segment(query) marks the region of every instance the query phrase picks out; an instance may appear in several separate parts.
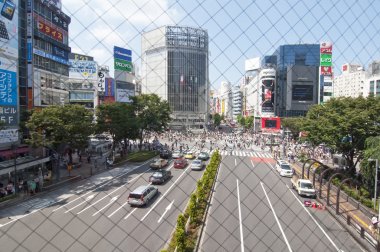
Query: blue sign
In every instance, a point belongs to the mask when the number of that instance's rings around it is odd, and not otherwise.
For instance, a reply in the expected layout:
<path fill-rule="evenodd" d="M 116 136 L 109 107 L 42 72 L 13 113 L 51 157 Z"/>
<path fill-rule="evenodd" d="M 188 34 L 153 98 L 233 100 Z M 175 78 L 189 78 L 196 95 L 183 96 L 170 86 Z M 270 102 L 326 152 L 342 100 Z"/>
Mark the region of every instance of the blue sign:
<path fill-rule="evenodd" d="M 0 106 L 17 106 L 17 87 L 16 72 L 13 72 L 2 69 L 0 69 Z"/>
<path fill-rule="evenodd" d="M 130 62 L 132 62 L 132 51 L 127 49 L 122 48 L 115 46 L 114 47 L 114 58 L 121 59 Z"/>
<path fill-rule="evenodd" d="M 31 63 L 32 61 L 32 44 L 31 42 L 27 42 L 27 59 L 28 63 Z"/>
<path fill-rule="evenodd" d="M 59 57 L 64 58 L 62 59 L 68 60 L 68 52 L 56 46 L 53 46 L 52 49 L 53 55 Z"/>
<path fill-rule="evenodd" d="M 41 50 L 39 50 L 35 48 L 33 48 L 33 53 L 42 57 L 48 58 L 54 61 L 61 63 L 61 64 L 70 65 L 68 61 L 69 60 L 67 60 L 63 58 L 52 55 Z"/>

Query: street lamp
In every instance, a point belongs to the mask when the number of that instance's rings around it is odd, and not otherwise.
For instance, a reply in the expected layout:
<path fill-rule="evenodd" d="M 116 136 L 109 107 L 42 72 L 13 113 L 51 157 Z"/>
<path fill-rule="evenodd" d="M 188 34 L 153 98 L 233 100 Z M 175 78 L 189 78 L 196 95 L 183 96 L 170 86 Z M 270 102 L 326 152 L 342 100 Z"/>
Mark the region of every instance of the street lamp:
<path fill-rule="evenodd" d="M 376 209 L 376 204 L 377 192 L 377 188 L 378 172 L 378 159 L 374 159 L 370 158 L 368 160 L 369 162 L 374 161 L 375 161 L 375 180 L 374 197 L 374 209 Z M 379 217 L 380 215 L 380 205 L 379 207 Z"/>

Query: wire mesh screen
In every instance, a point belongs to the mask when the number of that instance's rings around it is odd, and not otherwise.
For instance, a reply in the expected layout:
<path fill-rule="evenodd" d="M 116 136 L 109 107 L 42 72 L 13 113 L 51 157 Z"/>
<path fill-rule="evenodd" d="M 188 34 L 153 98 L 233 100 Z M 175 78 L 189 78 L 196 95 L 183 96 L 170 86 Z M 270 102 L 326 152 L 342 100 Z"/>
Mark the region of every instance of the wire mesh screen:
<path fill-rule="evenodd" d="M 145 132 L 142 143 L 136 138 L 125 140 L 116 151 L 109 136 L 97 137 L 95 148 L 68 152 L 65 143 L 54 151 L 45 146 L 48 136 L 41 135 L 42 156 L 49 159 L 29 167 L 16 159 L 1 168 L 2 194 L 6 195 L 8 181 L 15 173 L 14 188 L 17 195 L 0 208 L 0 251 L 297 251 L 357 251 L 376 250 L 377 234 L 368 230 L 369 214 L 353 217 L 351 225 L 346 226 L 348 195 L 335 215 L 339 188 L 335 187 L 329 192 L 318 174 L 308 174 L 309 180 L 298 180 L 294 175 L 304 170 L 301 157 L 325 159 L 327 164 L 333 160 L 324 146 L 313 147 L 295 142 L 296 137 L 280 127 L 279 118 L 305 116 L 312 105 L 325 103 L 334 96 L 366 96 L 380 93 L 379 2 L 375 0 L 355 1 L 273 1 L 186 1 L 152 0 L 104 1 L 94 0 L 78 1 L 0 0 L 1 11 L 0 24 L 0 100 L 1 118 L 10 133 L 27 119 L 26 111 L 41 110 L 52 105 L 81 104 L 93 112 L 102 104 L 118 102 L 129 104 L 133 95 L 156 94 L 170 105 L 172 117 L 166 132 Z M 329 194 L 332 212 L 324 208 Z M 140 158 L 154 150 L 158 151 L 150 157 Z M 313 171 L 312 164 L 304 171 Z M 357 83 L 347 88 L 349 81 Z"/>

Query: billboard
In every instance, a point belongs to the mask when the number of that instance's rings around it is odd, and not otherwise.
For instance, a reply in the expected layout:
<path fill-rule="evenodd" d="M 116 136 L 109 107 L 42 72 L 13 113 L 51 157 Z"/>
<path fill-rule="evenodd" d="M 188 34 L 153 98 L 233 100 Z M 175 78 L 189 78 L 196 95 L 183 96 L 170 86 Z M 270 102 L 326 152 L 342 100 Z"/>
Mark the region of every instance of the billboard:
<path fill-rule="evenodd" d="M 320 45 L 320 72 L 319 77 L 320 75 L 319 82 L 318 103 L 321 104 L 325 102 L 324 93 L 324 77 L 327 77 L 332 76 L 332 46 L 333 46 L 332 42 L 321 42 Z M 305 95 L 305 98 L 308 98 L 308 95 Z M 311 92 L 310 89 L 309 92 Z M 326 99 L 328 99 L 327 96 Z"/>
<path fill-rule="evenodd" d="M 17 60 L 18 56 L 18 8 L 14 2 L 10 0 L 0 0 L 0 8 L 1 12 L 0 19 L 0 45 L 1 43 L 0 52 L 0 56 L 8 58 L 12 58 Z"/>
<path fill-rule="evenodd" d="M 332 54 L 332 42 L 321 42 L 320 45 L 320 54 Z"/>
<path fill-rule="evenodd" d="M 325 75 L 330 76 L 332 75 L 332 67 L 330 66 L 322 66 L 321 69 L 321 75 Z"/>
<path fill-rule="evenodd" d="M 0 144 L 16 142 L 19 140 L 18 130 L 16 129 L 7 129 L 5 130 L 1 130 L 0 133 Z"/>
<path fill-rule="evenodd" d="M 262 132 L 280 132 L 281 128 L 281 119 L 278 117 L 265 117 L 261 118 L 261 126 Z"/>
<path fill-rule="evenodd" d="M 97 64 L 95 61 L 91 61 L 75 60 L 70 59 L 69 62 L 70 63 L 69 70 L 69 77 L 75 79 L 83 79 L 92 81 L 96 81 L 97 79 Z"/>
<path fill-rule="evenodd" d="M 330 66 L 331 68 L 332 64 L 332 54 L 321 54 L 320 57 L 320 66 L 328 66 L 326 67 Z"/>
<path fill-rule="evenodd" d="M 132 83 L 125 82 L 116 80 L 116 101 L 119 102 L 124 102 L 128 103 L 132 101 L 131 100 L 130 97 L 135 95 L 135 85 Z"/>
<path fill-rule="evenodd" d="M 119 59 L 124 60 L 130 62 L 132 61 L 132 51 L 124 48 L 119 48 L 121 47 L 114 46 L 114 57 L 115 59 Z"/>
<path fill-rule="evenodd" d="M 114 68 L 115 70 L 119 70 L 125 72 L 132 72 L 133 68 L 133 67 L 132 63 L 127 61 L 115 58 L 114 61 Z"/>
<path fill-rule="evenodd" d="M 260 69 L 261 67 L 260 57 L 256 57 L 256 58 L 249 59 L 245 61 L 245 71 L 249 71 L 256 70 Z"/>
<path fill-rule="evenodd" d="M 70 53 L 69 55 L 69 59 L 75 60 L 90 61 L 94 61 L 94 58 L 92 56 L 84 55 L 76 53 Z"/>

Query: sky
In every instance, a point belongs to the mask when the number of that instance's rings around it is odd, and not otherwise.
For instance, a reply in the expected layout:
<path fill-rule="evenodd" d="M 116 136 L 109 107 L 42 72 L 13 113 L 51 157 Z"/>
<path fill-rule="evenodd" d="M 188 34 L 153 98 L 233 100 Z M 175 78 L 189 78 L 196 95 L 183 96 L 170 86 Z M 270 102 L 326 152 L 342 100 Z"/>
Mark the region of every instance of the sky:
<path fill-rule="evenodd" d="M 380 0 L 374 0 L 269 0 L 181 0 L 177 1 L 167 0 L 62 0 L 62 10 L 71 17 L 71 23 L 69 27 L 69 44 L 74 52 L 93 56 L 99 65 L 108 65 L 113 74 L 113 45 L 131 49 L 133 62 L 140 68 L 141 38 L 141 33 L 166 25 L 191 26 L 207 30 L 209 37 L 209 77 L 212 88 L 217 88 L 223 80 L 229 81 L 233 84 L 238 84 L 245 74 L 244 63 L 246 59 L 272 54 L 280 45 L 289 44 L 318 44 L 323 41 L 331 41 L 333 45 L 333 67 L 335 75 L 340 75 L 341 66 L 346 63 L 353 63 L 360 64 L 367 68 L 368 64 L 375 60 L 380 61 Z"/>

